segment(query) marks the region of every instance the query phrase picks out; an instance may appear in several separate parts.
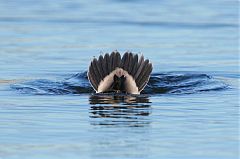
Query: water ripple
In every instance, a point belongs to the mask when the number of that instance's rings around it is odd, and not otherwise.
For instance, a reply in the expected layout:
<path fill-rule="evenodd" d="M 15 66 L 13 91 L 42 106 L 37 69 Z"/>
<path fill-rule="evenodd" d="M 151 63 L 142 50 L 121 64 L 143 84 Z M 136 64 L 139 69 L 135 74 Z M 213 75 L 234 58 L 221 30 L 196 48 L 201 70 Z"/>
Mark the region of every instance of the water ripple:
<path fill-rule="evenodd" d="M 148 84 L 142 93 L 145 94 L 189 94 L 207 91 L 217 91 L 226 89 L 229 86 L 223 82 L 205 74 L 189 73 L 179 73 L 175 72 L 173 73 L 158 73 L 152 74 Z M 86 72 L 82 73 L 79 73 L 72 76 L 61 81 L 53 81 L 45 79 L 40 79 L 19 83 L 12 84 L 11 87 L 12 89 L 24 94 L 47 95 L 54 95 L 75 94 L 94 93 L 94 92 L 88 81 L 87 77 Z"/>
<path fill-rule="evenodd" d="M 117 25 L 142 26 L 153 27 L 174 28 L 181 28 L 202 29 L 209 29 L 214 28 L 212 29 L 221 28 L 235 28 L 239 26 L 237 24 L 225 23 L 213 23 L 207 22 L 203 23 L 189 22 L 179 22 L 159 21 L 149 21 L 119 20 L 93 19 L 90 18 L 86 19 L 85 18 L 81 19 L 61 18 L 39 18 L 19 17 L 0 17 L 0 22 L 18 22 L 41 23 L 54 23 L 56 24 L 61 23 L 72 24 L 70 23 L 89 24 L 98 24 L 113 25 Z"/>

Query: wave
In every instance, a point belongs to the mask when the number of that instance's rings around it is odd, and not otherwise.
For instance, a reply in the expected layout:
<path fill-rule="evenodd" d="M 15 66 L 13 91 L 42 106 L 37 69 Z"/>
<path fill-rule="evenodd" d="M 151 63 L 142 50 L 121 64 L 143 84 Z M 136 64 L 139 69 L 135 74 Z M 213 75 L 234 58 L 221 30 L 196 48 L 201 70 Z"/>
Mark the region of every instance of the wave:
<path fill-rule="evenodd" d="M 148 84 L 143 91 L 142 94 L 189 94 L 207 91 L 217 91 L 227 89 L 228 85 L 222 81 L 218 80 L 213 77 L 206 74 L 190 73 L 169 72 L 171 73 L 156 73 L 152 74 Z M 28 81 L 21 83 L 16 83 L 11 85 L 10 88 L 24 94 L 47 95 L 53 95 L 76 94 L 84 94 L 95 93 L 88 81 L 86 72 L 83 73 L 80 73 L 73 75 L 70 77 L 60 81 L 55 81 L 44 79 L 40 79 Z"/>
<path fill-rule="evenodd" d="M 177 28 L 181 29 L 181 28 L 202 29 L 207 29 L 226 28 L 235 28 L 239 26 L 237 24 L 225 23 L 217 23 L 207 22 L 203 23 L 197 22 L 199 23 L 193 22 L 179 22 L 159 21 L 147 21 L 119 20 L 108 20 L 100 19 L 102 20 L 94 19 L 83 19 L 63 18 L 44 18 L 16 17 L 0 17 L 0 22 L 24 22 L 31 23 L 35 22 L 48 23 L 56 23 L 56 24 L 60 23 L 64 23 L 69 24 L 69 23 L 84 24 L 97 24 L 114 25 L 118 25 L 139 26 L 155 27 L 170 28 Z"/>

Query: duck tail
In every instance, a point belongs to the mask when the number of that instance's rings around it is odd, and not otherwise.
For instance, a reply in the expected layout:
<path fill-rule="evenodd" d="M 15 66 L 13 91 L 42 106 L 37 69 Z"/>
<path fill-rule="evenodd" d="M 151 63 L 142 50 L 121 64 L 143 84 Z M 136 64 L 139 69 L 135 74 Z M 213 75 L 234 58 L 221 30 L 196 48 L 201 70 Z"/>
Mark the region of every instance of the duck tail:
<path fill-rule="evenodd" d="M 130 52 L 126 52 L 123 56 L 122 59 L 119 52 L 115 51 L 110 54 L 110 56 L 107 52 L 104 56 L 100 55 L 98 59 L 94 58 L 91 62 L 90 67 L 89 65 L 88 77 L 91 84 L 96 92 L 103 92 L 110 91 L 112 85 L 114 81 L 114 75 L 119 75 L 119 77 L 123 75 L 126 78 L 125 83 L 126 92 L 129 93 L 138 94 L 143 90 L 147 83 L 150 77 L 150 75 L 152 71 L 152 65 L 149 61 L 148 59 L 144 59 L 143 55 L 139 56 L 138 54 L 134 54 Z"/>

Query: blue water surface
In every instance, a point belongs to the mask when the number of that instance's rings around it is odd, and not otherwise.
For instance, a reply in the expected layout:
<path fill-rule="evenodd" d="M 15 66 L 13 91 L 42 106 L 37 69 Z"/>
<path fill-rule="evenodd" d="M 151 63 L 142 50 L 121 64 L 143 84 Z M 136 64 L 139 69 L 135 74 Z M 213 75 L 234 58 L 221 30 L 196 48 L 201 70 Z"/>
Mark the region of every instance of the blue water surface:
<path fill-rule="evenodd" d="M 79 0 L 72 1 L 64 0 L 0 0 L 0 159 L 57 159 L 61 158 L 106 159 L 227 159 L 237 159 L 239 155 L 239 55 L 239 32 L 238 11 L 239 2 L 235 0 L 182 0 L 178 1 L 156 0 L 91 0 L 87 1 Z M 93 57 L 116 50 L 122 53 L 126 51 L 142 54 L 153 63 L 153 72 L 148 85 L 141 96 L 125 95 L 96 95 L 88 82 L 86 74 L 89 64 Z"/>

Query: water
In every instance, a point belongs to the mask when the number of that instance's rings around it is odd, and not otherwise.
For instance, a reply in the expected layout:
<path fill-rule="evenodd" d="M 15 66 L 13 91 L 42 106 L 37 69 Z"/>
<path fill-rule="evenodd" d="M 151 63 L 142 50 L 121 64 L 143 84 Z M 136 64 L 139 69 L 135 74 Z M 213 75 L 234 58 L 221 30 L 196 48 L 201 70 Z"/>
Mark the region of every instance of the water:
<path fill-rule="evenodd" d="M 176 158 L 185 159 L 189 158 L 234 159 L 239 157 L 239 103 L 238 94 L 239 90 L 238 45 L 239 34 L 238 25 L 238 1 L 224 0 L 198 1 L 194 0 L 168 1 L 163 0 L 157 1 L 138 0 L 126 1 L 114 0 L 92 1 L 55 1 L 43 0 L 39 1 L 27 0 L 20 1 L 14 0 L 0 0 L 0 128 L 0 158 L 7 159 L 74 158 L 122 158 L 130 159 L 149 158 L 153 159 L 166 158 Z M 86 78 L 86 73 L 89 63 L 93 56 L 118 49 L 122 53 L 128 50 L 138 53 L 142 53 L 153 62 L 154 70 L 149 83 L 141 96 L 125 95 L 95 95 Z"/>

